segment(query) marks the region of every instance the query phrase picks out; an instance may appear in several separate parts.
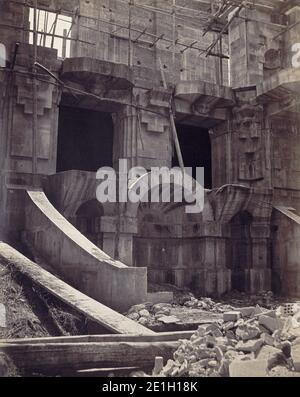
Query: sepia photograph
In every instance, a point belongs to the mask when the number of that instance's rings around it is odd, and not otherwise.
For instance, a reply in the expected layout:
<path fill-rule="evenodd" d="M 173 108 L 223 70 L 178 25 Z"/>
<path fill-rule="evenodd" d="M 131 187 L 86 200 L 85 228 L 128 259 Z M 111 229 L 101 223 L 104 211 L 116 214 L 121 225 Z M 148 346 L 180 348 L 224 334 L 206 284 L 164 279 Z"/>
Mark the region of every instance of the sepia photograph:
<path fill-rule="evenodd" d="M 142 392 L 200 392 L 206 382 L 234 382 L 229 378 L 266 378 L 300 378 L 300 0 L 0 0 L 0 377 L 5 382 L 49 382 L 72 377 L 72 388 L 89 381 L 94 393 L 119 392 L 130 396 Z"/>

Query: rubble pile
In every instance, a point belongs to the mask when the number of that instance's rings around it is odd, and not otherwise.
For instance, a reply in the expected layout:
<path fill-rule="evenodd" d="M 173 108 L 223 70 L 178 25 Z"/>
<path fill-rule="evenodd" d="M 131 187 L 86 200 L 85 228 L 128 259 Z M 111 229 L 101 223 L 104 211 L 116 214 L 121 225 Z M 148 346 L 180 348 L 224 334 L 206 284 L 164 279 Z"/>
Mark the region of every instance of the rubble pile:
<path fill-rule="evenodd" d="M 275 299 L 272 292 L 265 292 L 258 295 L 249 296 L 243 293 L 232 293 L 225 298 L 220 302 L 216 302 L 212 299 L 207 297 L 197 298 L 190 292 L 186 292 L 182 294 L 179 294 L 172 303 L 159 303 L 155 304 L 151 303 L 144 303 L 133 306 L 125 315 L 129 318 L 145 326 L 152 327 L 159 324 L 175 324 L 180 321 L 176 316 L 180 313 L 176 310 L 185 308 L 195 313 L 195 311 L 206 313 L 222 314 L 225 312 L 233 311 L 238 307 L 252 306 L 257 304 L 268 309 L 274 309 L 279 306 L 280 301 Z"/>
<path fill-rule="evenodd" d="M 174 316 L 169 316 L 172 308 L 172 304 L 164 303 L 153 304 L 151 303 L 145 303 L 143 304 L 139 304 L 134 306 L 130 309 L 126 315 L 129 318 L 145 326 L 149 326 L 153 325 L 158 322 L 164 322 L 164 321 L 168 322 L 168 316 L 170 322 L 176 322 L 179 320 Z"/>
<path fill-rule="evenodd" d="M 183 307 L 191 309 L 197 309 L 200 311 L 205 311 L 213 313 L 223 313 L 235 309 L 231 305 L 223 303 L 216 303 L 210 298 L 204 298 L 196 299 L 192 293 L 188 293 L 178 301 L 172 303 L 159 303 L 155 304 L 149 303 L 139 304 L 132 307 L 130 309 L 125 315 L 129 318 L 145 326 L 152 326 L 159 323 L 170 324 L 179 322 L 179 319 L 172 313 L 176 312 L 176 308 L 181 308 Z"/>
<path fill-rule="evenodd" d="M 288 304 L 280 306 L 275 310 L 269 310 L 258 305 L 231 310 L 223 313 L 223 319 L 207 325 L 201 325 L 189 340 L 181 340 L 180 345 L 174 354 L 173 360 L 169 360 L 158 375 L 169 377 L 189 376 L 194 377 L 207 377 L 278 376 L 278 368 L 287 374 L 295 374 L 300 371 L 300 304 Z"/>

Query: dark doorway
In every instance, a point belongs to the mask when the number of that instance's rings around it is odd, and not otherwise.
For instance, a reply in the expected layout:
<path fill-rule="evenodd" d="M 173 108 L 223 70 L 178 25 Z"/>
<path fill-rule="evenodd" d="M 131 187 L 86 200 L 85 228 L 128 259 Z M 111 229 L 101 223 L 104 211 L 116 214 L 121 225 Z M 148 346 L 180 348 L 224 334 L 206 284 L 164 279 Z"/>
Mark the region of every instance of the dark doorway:
<path fill-rule="evenodd" d="M 102 205 L 95 199 L 93 199 L 87 202 L 86 202 L 80 206 L 76 213 L 75 224 L 78 230 L 97 246 L 102 249 L 103 243 L 103 237 L 100 226 L 101 222 L 101 218 L 103 215 L 103 210 Z"/>
<path fill-rule="evenodd" d="M 58 144 L 57 163 L 57 172 L 72 170 L 79 170 L 96 172 L 100 167 L 107 166 L 112 166 L 113 162 L 113 123 L 111 114 L 78 108 L 61 106 L 59 113 Z"/>
<path fill-rule="evenodd" d="M 209 135 L 208 130 L 193 126 L 181 124 L 177 124 L 177 129 L 178 137 L 183 157 L 185 167 L 193 167 L 193 177 L 196 178 L 196 167 L 204 167 L 205 177 L 204 183 L 205 183 L 204 188 L 211 189 L 212 185 L 212 176 L 211 153 L 211 144 Z M 173 167 L 179 166 L 177 154 L 174 149 Z"/>
<path fill-rule="evenodd" d="M 231 221 L 231 260 L 232 290 L 243 292 L 247 292 L 248 286 L 247 276 L 247 272 L 251 268 L 252 262 L 252 251 L 251 228 L 252 218 L 251 214 L 246 211 L 242 211 L 233 217 Z"/>

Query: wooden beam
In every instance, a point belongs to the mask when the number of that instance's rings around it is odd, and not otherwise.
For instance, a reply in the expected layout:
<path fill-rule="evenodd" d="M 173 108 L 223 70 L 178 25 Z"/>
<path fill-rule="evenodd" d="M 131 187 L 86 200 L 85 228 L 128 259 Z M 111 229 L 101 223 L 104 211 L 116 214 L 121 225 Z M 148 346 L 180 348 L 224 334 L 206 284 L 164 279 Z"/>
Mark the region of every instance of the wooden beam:
<path fill-rule="evenodd" d="M 66 304 L 107 329 L 113 333 L 130 334 L 154 334 L 154 332 L 138 323 L 135 322 L 95 300 L 82 293 L 56 277 L 36 264 L 8 245 L 0 241 L 0 258 L 2 262 L 11 265 L 34 283 Z"/>
<path fill-rule="evenodd" d="M 85 343 L 120 342 L 163 342 L 176 341 L 180 339 L 189 339 L 193 335 L 195 331 L 176 331 L 172 332 L 167 332 L 155 333 L 152 335 L 142 335 L 120 334 L 91 335 L 75 336 L 50 337 L 36 338 L 14 339 L 10 339 L 0 340 L 0 344 L 24 345 L 31 344 L 45 344 L 49 343 L 53 344 L 72 343 Z"/>
<path fill-rule="evenodd" d="M 165 361 L 172 358 L 174 353 L 179 346 L 180 342 L 111 342 L 89 343 L 66 343 L 24 344 L 0 344 L 0 350 L 9 356 L 12 360 L 19 368 L 27 373 L 31 373 L 35 372 L 40 373 L 62 374 L 67 371 L 73 371 L 94 368 L 121 367 L 133 367 L 147 368 L 152 367 L 157 356 L 163 357 Z"/>

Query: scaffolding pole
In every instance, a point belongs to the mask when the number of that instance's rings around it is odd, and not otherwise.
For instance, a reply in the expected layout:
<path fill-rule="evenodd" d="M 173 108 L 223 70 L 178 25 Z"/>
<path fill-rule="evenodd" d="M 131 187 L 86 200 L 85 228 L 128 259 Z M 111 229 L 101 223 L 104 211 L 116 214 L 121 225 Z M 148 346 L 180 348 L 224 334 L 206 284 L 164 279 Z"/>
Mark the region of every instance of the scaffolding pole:
<path fill-rule="evenodd" d="M 35 175 L 37 172 L 37 146 L 38 124 L 37 98 L 38 94 L 37 79 L 36 77 L 37 71 L 35 64 L 37 61 L 37 43 L 38 39 L 37 28 L 37 0 L 34 0 L 34 4 L 33 39 L 34 54 L 33 59 L 34 57 L 33 74 L 33 123 L 32 128 L 33 126 L 32 133 L 32 173 Z"/>

